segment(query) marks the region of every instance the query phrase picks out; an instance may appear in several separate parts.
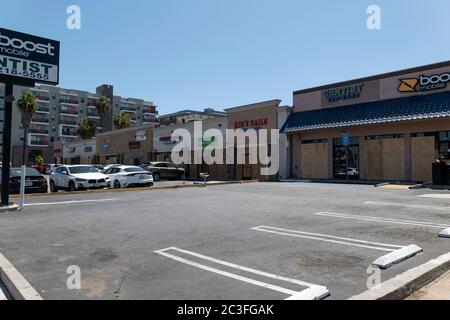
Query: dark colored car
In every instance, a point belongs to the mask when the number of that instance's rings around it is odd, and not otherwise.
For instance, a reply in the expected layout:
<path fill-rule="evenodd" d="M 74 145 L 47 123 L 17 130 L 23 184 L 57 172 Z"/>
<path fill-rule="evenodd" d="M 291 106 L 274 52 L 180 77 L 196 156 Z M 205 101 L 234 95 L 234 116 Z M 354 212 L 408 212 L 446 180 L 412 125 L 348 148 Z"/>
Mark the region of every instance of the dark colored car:
<path fill-rule="evenodd" d="M 185 171 L 183 168 L 178 168 L 175 164 L 168 162 L 153 162 L 147 163 L 139 166 L 151 173 L 155 182 L 161 179 L 184 179 Z"/>
<path fill-rule="evenodd" d="M 46 174 L 47 171 L 49 166 L 48 164 L 40 164 L 42 165 L 38 165 L 32 166 L 32 168 L 37 170 L 38 171 L 42 174 Z"/>
<path fill-rule="evenodd" d="M 25 193 L 48 193 L 48 182 L 46 178 L 42 175 L 35 169 L 31 168 L 27 168 L 26 171 L 25 189 Z M 20 168 L 11 168 L 10 175 L 10 180 L 9 184 L 10 188 L 10 193 L 15 194 L 20 194 L 20 185 L 21 181 L 22 169 Z M 1 171 L 0 173 L 0 184 L 1 182 Z"/>

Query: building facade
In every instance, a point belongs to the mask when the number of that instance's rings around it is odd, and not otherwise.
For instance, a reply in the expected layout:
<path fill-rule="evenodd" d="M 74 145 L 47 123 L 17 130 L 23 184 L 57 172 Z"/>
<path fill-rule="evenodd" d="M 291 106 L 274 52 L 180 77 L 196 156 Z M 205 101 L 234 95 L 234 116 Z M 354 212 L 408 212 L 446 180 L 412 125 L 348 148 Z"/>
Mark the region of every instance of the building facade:
<path fill-rule="evenodd" d="M 271 135 L 270 130 L 279 130 L 279 124 L 284 122 L 278 119 L 285 120 L 292 109 L 289 107 L 280 107 L 281 100 L 272 100 L 230 108 L 225 110 L 228 115 L 228 128 L 234 130 L 241 130 L 246 131 L 249 129 L 255 129 L 257 132 L 262 129 L 268 130 L 267 142 L 263 142 L 259 141 L 260 144 L 267 144 L 268 152 L 272 154 Z M 248 143 L 245 147 L 239 146 L 235 149 L 235 164 L 228 166 L 228 180 L 248 180 L 271 181 L 278 180 L 280 173 L 285 172 L 285 162 L 279 161 L 279 171 L 276 175 L 267 176 L 261 174 L 261 168 L 266 167 L 261 162 L 259 156 L 256 164 L 252 164 L 250 160 L 251 156 L 249 152 Z M 280 155 L 280 159 L 286 159 L 288 148 L 287 139 L 285 135 L 281 135 L 278 143 Z M 242 151 L 245 155 L 245 164 L 238 164 L 238 148 L 246 149 Z"/>
<path fill-rule="evenodd" d="M 113 130 L 113 115 L 122 112 L 130 114 L 132 122 L 135 127 L 142 126 L 154 126 L 158 123 L 156 107 L 153 103 L 141 99 L 125 98 L 114 95 L 113 86 L 105 85 L 98 87 L 95 93 L 77 90 L 41 85 L 34 88 L 27 88 L 18 86 L 14 87 L 14 96 L 16 100 L 13 105 L 14 109 L 12 123 L 12 161 L 15 166 L 21 163 L 23 140 L 26 139 L 28 147 L 28 163 L 33 163 L 36 155 L 42 155 L 47 163 L 55 162 L 54 155 L 55 144 L 76 142 L 80 140 L 77 135 L 77 126 L 80 120 L 85 117 L 97 121 L 99 132 L 102 126 L 96 110 L 96 103 L 99 97 L 103 95 L 110 99 L 112 106 L 112 111 L 106 116 L 104 132 Z M 21 115 L 17 107 L 17 101 L 25 92 L 30 92 L 37 97 L 38 105 L 38 111 L 33 117 L 28 136 L 24 137 L 23 128 L 21 124 Z M 4 89 L 0 86 L 0 98 Z M 0 109 L 3 105 L 3 99 L 0 99 Z M 3 111 L 0 116 L 3 117 Z"/>
<path fill-rule="evenodd" d="M 442 161 L 450 160 L 450 71 L 450 61 L 441 63 L 360 79 L 294 92 L 294 109 L 281 131 L 288 136 L 292 147 L 291 162 L 291 176 L 296 178 L 373 180 L 378 181 L 411 181 L 424 182 L 432 180 L 432 163 L 438 159 Z"/>
<path fill-rule="evenodd" d="M 226 165 L 216 164 L 208 165 L 203 162 L 199 164 L 194 163 L 194 148 L 202 152 L 206 146 L 208 146 L 219 141 L 217 135 L 206 135 L 207 130 L 215 129 L 225 138 L 228 123 L 228 119 L 222 115 L 218 117 L 206 118 L 202 120 L 192 121 L 185 123 L 159 127 L 154 129 L 153 145 L 154 147 L 152 161 L 165 161 L 172 162 L 171 154 L 174 147 L 182 139 L 172 135 L 178 129 L 183 129 L 188 131 L 192 138 L 191 142 L 190 163 L 184 165 L 187 179 L 200 179 L 200 173 L 206 173 L 214 180 L 227 180 L 227 169 Z M 196 122 L 201 124 L 202 137 L 195 141 L 194 136 L 194 131 Z"/>
<path fill-rule="evenodd" d="M 220 117 L 227 117 L 226 113 L 221 111 L 217 111 L 211 108 L 207 108 L 203 110 L 205 111 L 185 110 L 174 113 L 165 115 L 159 117 L 159 126 L 182 125 L 191 122 L 198 121 L 202 121 L 208 119 Z"/>
<path fill-rule="evenodd" d="M 153 149 L 153 128 L 148 126 L 143 126 L 139 127 L 133 127 L 125 129 L 102 133 L 98 134 L 96 138 L 96 163 L 103 164 L 103 165 L 112 164 L 139 165 L 145 162 L 151 161 Z"/>

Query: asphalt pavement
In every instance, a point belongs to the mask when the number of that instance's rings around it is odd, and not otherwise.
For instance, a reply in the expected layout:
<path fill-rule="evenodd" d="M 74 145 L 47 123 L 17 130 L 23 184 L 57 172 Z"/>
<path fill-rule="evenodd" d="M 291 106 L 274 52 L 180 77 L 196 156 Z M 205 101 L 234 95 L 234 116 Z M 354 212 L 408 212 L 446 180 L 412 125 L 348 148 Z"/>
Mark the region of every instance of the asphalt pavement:
<path fill-rule="evenodd" d="M 25 211 L 20 213 L 7 213 L 0 215 L 0 250 L 15 266 L 45 299 L 283 299 L 312 285 L 326 286 L 331 292 L 329 299 L 346 299 L 367 290 L 368 270 L 374 260 L 398 248 L 412 244 L 422 247 L 424 252 L 381 272 L 382 282 L 450 251 L 450 240 L 436 237 L 440 231 L 450 224 L 449 192 L 426 190 L 400 190 L 361 185 L 348 185 L 301 183 L 257 183 L 240 185 L 210 186 L 206 188 L 197 188 L 116 193 L 85 194 L 33 197 L 29 199 Z M 82 290 L 72 290 L 67 287 L 68 269 L 72 265 L 81 269 Z"/>

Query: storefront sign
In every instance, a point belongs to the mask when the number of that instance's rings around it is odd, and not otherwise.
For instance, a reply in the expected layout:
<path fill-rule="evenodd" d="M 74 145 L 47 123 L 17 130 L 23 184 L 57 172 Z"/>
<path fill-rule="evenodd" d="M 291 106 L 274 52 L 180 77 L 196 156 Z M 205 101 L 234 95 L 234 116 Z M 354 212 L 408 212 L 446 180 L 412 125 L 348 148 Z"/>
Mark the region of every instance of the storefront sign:
<path fill-rule="evenodd" d="M 170 136 L 166 137 L 162 137 L 158 140 L 161 142 L 165 145 L 173 145 L 178 144 L 176 143 L 180 140 L 179 139 L 176 141 L 172 141 L 172 137 Z"/>
<path fill-rule="evenodd" d="M 421 75 L 417 78 L 411 78 L 399 79 L 400 83 L 398 91 L 404 93 L 419 92 L 423 92 L 444 89 L 447 87 L 447 83 L 450 82 L 450 73 L 441 73 L 443 74 L 427 75 Z"/>
<path fill-rule="evenodd" d="M 260 128 L 268 125 L 268 119 L 266 118 L 262 119 L 249 120 L 239 121 L 235 123 L 235 129 L 257 128 Z"/>
<path fill-rule="evenodd" d="M 129 143 L 129 149 L 132 150 L 141 149 L 141 142 L 139 141 L 132 141 L 130 142 Z"/>
<path fill-rule="evenodd" d="M 365 84 L 361 83 L 356 83 L 358 84 L 354 84 L 341 87 L 337 88 L 328 89 L 324 91 L 324 94 L 330 103 L 337 102 L 341 100 L 350 100 L 360 98 L 362 90 Z"/>
<path fill-rule="evenodd" d="M 84 148 L 84 152 L 87 153 L 89 153 L 93 151 L 93 147 L 91 146 L 87 146 Z"/>
<path fill-rule="evenodd" d="M 350 140 L 349 133 L 347 132 L 343 132 L 342 134 L 343 146 L 345 147 L 349 147 L 350 145 Z"/>
<path fill-rule="evenodd" d="M 145 130 L 140 130 L 136 132 L 136 136 L 135 137 L 137 142 L 146 141 L 147 137 L 146 139 L 146 134 Z"/>
<path fill-rule="evenodd" d="M 31 79 L 37 82 L 52 84 L 57 85 L 59 82 L 59 65 L 60 43 L 56 41 L 30 35 L 0 28 L 0 74 L 10 76 L 22 78 Z"/>

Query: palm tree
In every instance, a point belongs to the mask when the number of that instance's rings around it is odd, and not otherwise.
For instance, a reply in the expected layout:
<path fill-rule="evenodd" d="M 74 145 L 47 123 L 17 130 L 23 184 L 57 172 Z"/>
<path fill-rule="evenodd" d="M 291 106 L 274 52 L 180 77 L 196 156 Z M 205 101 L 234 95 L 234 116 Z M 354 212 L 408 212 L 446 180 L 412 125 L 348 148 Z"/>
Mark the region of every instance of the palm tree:
<path fill-rule="evenodd" d="M 26 165 L 27 143 L 27 138 L 31 121 L 33 116 L 37 111 L 38 108 L 37 99 L 32 93 L 28 92 L 22 95 L 17 104 L 22 116 L 22 123 L 24 130 L 23 148 L 22 153 L 22 165 Z"/>
<path fill-rule="evenodd" d="M 132 125 L 131 119 L 129 114 L 124 112 L 120 112 L 120 113 L 115 114 L 113 118 L 114 127 L 119 130 L 131 127 Z"/>
<path fill-rule="evenodd" d="M 102 126 L 102 131 L 106 130 L 105 129 L 105 125 L 106 115 L 111 111 L 112 105 L 111 107 L 111 102 L 109 98 L 105 96 L 100 96 L 96 104 L 97 113 L 100 118 L 100 119 Z"/>
<path fill-rule="evenodd" d="M 82 140 L 86 140 L 90 139 L 95 136 L 97 127 L 97 122 L 87 117 L 82 119 L 81 120 L 78 124 L 77 133 L 77 134 Z"/>

